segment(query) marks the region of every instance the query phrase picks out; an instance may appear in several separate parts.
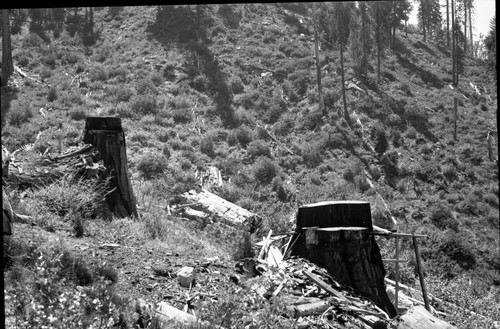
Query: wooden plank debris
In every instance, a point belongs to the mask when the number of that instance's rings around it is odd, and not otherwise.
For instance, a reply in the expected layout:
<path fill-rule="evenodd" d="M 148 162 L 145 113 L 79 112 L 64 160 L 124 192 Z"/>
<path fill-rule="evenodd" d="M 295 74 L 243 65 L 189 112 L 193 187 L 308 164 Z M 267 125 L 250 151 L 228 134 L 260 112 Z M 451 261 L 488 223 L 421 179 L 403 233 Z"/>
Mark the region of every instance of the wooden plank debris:
<path fill-rule="evenodd" d="M 364 231 L 369 229 L 365 227 L 319 227 L 304 227 L 301 229 L 307 230 L 309 229 L 317 231 L 330 232 L 350 231 Z"/>
<path fill-rule="evenodd" d="M 319 278 L 319 277 L 312 273 L 306 270 L 302 270 L 303 274 L 317 285 L 317 286 L 326 291 L 332 295 L 336 297 L 342 301 L 348 302 L 347 298 L 341 294 L 341 293 L 334 289 L 325 282 Z"/>
<path fill-rule="evenodd" d="M 267 249 L 270 242 L 270 238 L 272 234 L 272 230 L 270 230 L 267 236 L 263 241 L 262 247 L 257 258 L 258 259 L 263 259 L 263 258 L 265 254 Z"/>
<path fill-rule="evenodd" d="M 316 314 L 320 314 L 326 311 L 331 305 L 331 303 L 327 300 L 323 300 L 325 301 L 320 301 L 312 303 L 298 305 L 292 306 L 294 307 L 289 307 L 289 310 L 293 312 L 295 318 L 298 318 Z"/>

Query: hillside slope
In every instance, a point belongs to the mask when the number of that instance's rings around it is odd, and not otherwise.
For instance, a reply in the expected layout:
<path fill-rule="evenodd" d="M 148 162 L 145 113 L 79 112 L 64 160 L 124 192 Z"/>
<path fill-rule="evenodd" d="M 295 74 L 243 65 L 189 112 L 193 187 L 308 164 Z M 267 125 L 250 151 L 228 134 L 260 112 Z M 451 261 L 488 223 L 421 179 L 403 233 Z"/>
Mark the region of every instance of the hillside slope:
<path fill-rule="evenodd" d="M 305 6 L 290 4 L 247 4 L 199 6 L 98 8 L 95 13 L 96 30 L 99 36 L 94 45 L 84 45 L 78 33 L 73 36 L 66 32 L 57 38 L 49 34 L 49 43 L 27 30 L 12 36 L 14 63 L 33 79 L 14 74 L 10 93 L 2 91 L 2 145 L 11 151 L 29 143 L 35 143 L 29 152 L 42 153 L 50 146 L 50 152 L 58 153 L 79 143 L 85 116 L 116 116 L 121 117 L 127 140 L 127 152 L 132 183 L 146 226 L 143 238 L 160 250 L 166 248 L 183 257 L 199 250 L 204 257 L 216 253 L 227 262 L 242 237 L 219 227 L 201 227 L 176 218 L 166 224 L 159 224 L 167 215 L 165 205 L 174 203 L 177 195 L 197 185 L 196 172 L 205 170 L 212 165 L 220 169 L 225 184 L 212 190 L 226 199 L 263 216 L 266 222 L 256 238 L 270 230 L 284 234 L 292 229 L 295 210 L 302 204 L 326 200 L 358 199 L 371 202 L 373 219 L 376 225 L 401 231 L 429 235 L 422 242 L 422 254 L 431 290 L 441 297 L 480 312 L 484 307 L 486 294 L 498 303 L 500 278 L 498 186 L 498 163 L 488 159 L 486 138 L 488 129 L 497 131 L 497 99 L 496 82 L 477 59 L 465 58 L 465 70 L 460 79 L 457 141 L 453 137 L 453 92 L 450 87 L 452 66 L 449 49 L 432 40 L 423 44 L 421 35 L 410 27 L 407 35 L 397 30 L 395 50 L 384 50 L 381 81 L 377 81 L 375 56 L 370 59 L 372 68 L 362 82 L 355 78 L 354 61 L 348 47 L 345 62 L 347 81 L 359 87 L 348 89 L 346 95 L 352 127 L 343 118 L 339 47 L 323 37 L 320 53 L 326 114 L 318 112 L 313 33 Z M 402 258 L 410 259 L 401 271 L 402 281 L 413 286 L 417 280 L 410 241 L 403 241 Z M 16 202 L 19 211 L 29 213 L 36 208 L 29 194 L 24 201 Z M 104 225 L 102 231 L 110 230 L 106 223 L 88 223 L 87 234 L 101 235 L 93 225 Z M 385 256 L 393 253 L 393 244 L 381 239 L 379 243 Z M 132 235 L 138 224 L 125 221 L 123 236 Z M 153 234 L 148 228 L 165 225 L 168 233 Z M 452 294 L 460 286 L 469 301 L 459 302 L 465 297 Z M 485 315 L 494 314 L 494 306 L 489 305 Z M 394 278 L 393 268 L 388 264 L 388 277 Z M 482 87 L 477 95 L 470 83 Z M 463 288 L 463 282 L 470 282 L 473 287 Z M 109 242 L 119 237 L 107 236 Z"/>

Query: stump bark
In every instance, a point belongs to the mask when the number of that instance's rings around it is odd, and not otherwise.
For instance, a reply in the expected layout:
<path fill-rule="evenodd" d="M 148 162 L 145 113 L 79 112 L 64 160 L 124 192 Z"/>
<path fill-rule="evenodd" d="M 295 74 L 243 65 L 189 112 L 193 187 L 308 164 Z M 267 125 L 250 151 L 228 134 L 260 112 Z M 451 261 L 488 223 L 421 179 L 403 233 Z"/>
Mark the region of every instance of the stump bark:
<path fill-rule="evenodd" d="M 132 187 L 128 176 L 125 135 L 121 125 L 121 119 L 113 117 L 87 117 L 86 122 L 83 141 L 92 145 L 98 151 L 106 169 L 106 176 L 110 175 L 110 188 L 114 190 L 106 196 L 106 201 L 109 208 L 114 215 L 121 218 L 132 216 L 138 218 L 138 215 Z"/>
<path fill-rule="evenodd" d="M 396 310 L 387 295 L 384 280 L 385 272 L 379 248 L 373 236 L 367 234 L 373 230 L 369 203 L 360 201 L 332 201 L 307 205 L 300 207 L 297 214 L 296 230 L 295 235 L 297 239 L 290 254 L 308 259 L 319 266 L 324 267 L 335 280 L 342 284 L 350 286 L 358 292 L 371 300 L 392 317 L 397 315 Z M 344 229 L 318 230 L 314 228 L 336 228 L 346 228 Z"/>

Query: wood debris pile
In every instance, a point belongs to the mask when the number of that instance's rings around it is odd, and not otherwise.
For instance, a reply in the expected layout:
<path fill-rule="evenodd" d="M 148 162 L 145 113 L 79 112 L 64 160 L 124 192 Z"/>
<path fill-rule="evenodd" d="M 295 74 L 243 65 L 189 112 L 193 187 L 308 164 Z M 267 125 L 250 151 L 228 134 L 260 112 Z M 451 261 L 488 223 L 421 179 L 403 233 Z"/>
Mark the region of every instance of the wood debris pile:
<path fill-rule="evenodd" d="M 296 324 L 298 328 L 425 328 L 433 329 L 454 328 L 448 324 L 431 315 L 416 299 L 400 294 L 400 298 L 407 310 L 405 313 L 391 319 L 389 315 L 371 301 L 359 294 L 350 287 L 342 285 L 332 278 L 326 269 L 316 265 L 303 258 L 295 257 L 284 257 L 293 242 L 289 235 L 272 236 L 271 230 L 265 239 L 257 244 L 261 248 L 258 256 L 241 260 L 235 264 L 235 271 L 229 278 L 214 267 L 218 261 L 195 265 L 197 273 L 196 283 L 187 288 L 181 288 L 181 283 L 174 284 L 178 289 L 186 291 L 185 305 L 178 308 L 166 302 L 158 303 L 155 312 L 155 322 L 161 329 L 177 323 L 187 324 L 194 323 L 203 323 L 198 316 L 198 301 L 203 300 L 210 303 L 216 303 L 222 299 L 224 294 L 230 291 L 238 298 L 245 299 L 251 294 L 259 299 L 254 306 L 260 303 L 269 304 L 279 303 L 286 306 L 282 316 Z M 255 320 L 265 315 L 263 309 L 250 309 L 248 319 L 241 320 L 245 328 L 257 328 Z M 170 276 L 174 279 L 175 273 L 171 271 Z"/>
<path fill-rule="evenodd" d="M 72 147 L 66 150 L 65 154 L 55 155 L 37 155 L 31 150 L 20 149 L 11 153 L 4 148 L 3 151 L 8 159 L 6 167 L 5 180 L 11 186 L 22 190 L 27 188 L 43 186 L 51 183 L 63 177 L 84 177 L 88 178 L 93 177 L 97 177 L 99 173 L 106 169 L 102 162 L 98 160 L 98 153 L 90 144 L 83 144 L 83 145 Z"/>

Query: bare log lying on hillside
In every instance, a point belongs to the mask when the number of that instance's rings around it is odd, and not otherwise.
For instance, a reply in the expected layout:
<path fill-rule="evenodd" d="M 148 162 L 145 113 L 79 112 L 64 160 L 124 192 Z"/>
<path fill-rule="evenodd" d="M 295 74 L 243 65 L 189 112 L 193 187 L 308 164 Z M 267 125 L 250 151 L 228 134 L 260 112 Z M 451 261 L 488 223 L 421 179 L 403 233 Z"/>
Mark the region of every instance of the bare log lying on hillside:
<path fill-rule="evenodd" d="M 262 218 L 256 214 L 249 211 L 218 196 L 206 190 L 203 189 L 199 190 L 192 190 L 181 195 L 179 204 L 172 207 L 172 210 L 180 214 L 196 215 L 203 219 L 202 213 L 214 220 L 222 220 L 224 223 L 232 225 L 243 225 L 248 227 L 250 232 L 254 232 L 261 224 Z"/>
<path fill-rule="evenodd" d="M 433 316 L 422 306 L 418 305 L 419 306 L 414 306 L 398 319 L 397 329 L 453 329 L 457 328 L 448 323 Z"/>

